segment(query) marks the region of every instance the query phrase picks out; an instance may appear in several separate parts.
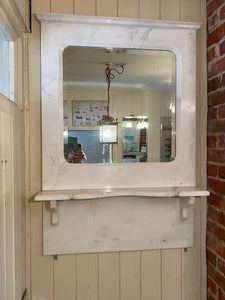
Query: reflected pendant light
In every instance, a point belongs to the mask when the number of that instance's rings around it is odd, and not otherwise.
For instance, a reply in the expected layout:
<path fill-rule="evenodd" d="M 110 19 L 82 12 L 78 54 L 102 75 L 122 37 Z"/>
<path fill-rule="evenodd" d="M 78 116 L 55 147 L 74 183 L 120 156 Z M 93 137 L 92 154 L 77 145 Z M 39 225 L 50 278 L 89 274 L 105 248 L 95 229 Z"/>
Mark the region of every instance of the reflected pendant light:
<path fill-rule="evenodd" d="M 109 116 L 110 95 L 110 86 L 111 80 L 115 78 L 115 75 L 111 72 L 115 72 L 118 74 L 122 74 L 124 70 L 124 66 L 121 64 L 120 66 L 122 71 L 118 71 L 118 70 L 114 68 L 110 68 L 110 64 L 106 64 L 105 74 L 106 76 L 106 81 L 108 84 L 108 100 L 107 111 L 107 115 L 102 118 L 100 126 L 100 144 L 117 144 L 118 142 L 118 122 L 115 121 L 113 117 Z"/>

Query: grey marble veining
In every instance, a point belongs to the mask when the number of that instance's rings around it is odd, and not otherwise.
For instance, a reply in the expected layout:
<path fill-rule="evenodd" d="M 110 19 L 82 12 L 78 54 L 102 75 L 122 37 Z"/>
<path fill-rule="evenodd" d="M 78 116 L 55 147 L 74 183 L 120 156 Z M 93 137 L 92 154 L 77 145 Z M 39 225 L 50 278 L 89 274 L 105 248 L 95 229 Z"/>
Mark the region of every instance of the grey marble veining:
<path fill-rule="evenodd" d="M 196 47 L 195 43 L 196 31 L 200 25 L 196 23 L 190 23 L 107 18 L 56 15 L 52 14 L 38 14 L 37 18 L 41 23 L 41 39 L 42 112 L 42 123 L 43 129 L 42 133 L 43 153 L 43 190 L 54 190 L 96 188 L 109 187 L 114 188 L 125 187 L 170 187 L 195 186 L 195 117 L 196 77 L 195 73 L 196 67 Z M 173 162 L 167 163 L 129 164 L 94 165 L 74 165 L 66 163 L 63 156 L 63 125 L 62 121 L 63 113 L 62 53 L 64 48 L 71 45 L 78 46 L 95 46 L 155 49 L 172 50 L 176 56 L 177 64 L 177 133 L 176 158 Z"/>

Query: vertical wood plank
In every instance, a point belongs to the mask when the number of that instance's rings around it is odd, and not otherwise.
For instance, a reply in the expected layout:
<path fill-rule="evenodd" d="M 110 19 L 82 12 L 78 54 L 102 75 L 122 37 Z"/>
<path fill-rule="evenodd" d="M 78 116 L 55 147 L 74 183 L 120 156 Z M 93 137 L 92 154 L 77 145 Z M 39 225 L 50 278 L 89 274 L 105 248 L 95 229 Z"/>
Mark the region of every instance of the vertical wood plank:
<path fill-rule="evenodd" d="M 22 129 L 20 121 L 18 117 L 13 117 L 13 155 L 13 167 L 14 187 L 14 214 L 15 212 L 14 221 L 14 227 L 15 237 L 14 241 L 15 245 L 15 295 L 16 299 L 20 298 L 22 294 L 21 288 L 22 284 L 22 279 L 21 262 L 22 254 L 21 256 L 22 248 L 21 250 L 22 245 L 21 240 L 23 227 L 22 229 L 21 224 L 21 204 L 22 200 L 20 196 L 21 183 L 20 180 L 20 157 L 21 159 L 20 153 L 21 147 L 19 138 L 20 136 L 20 132 Z"/>
<path fill-rule="evenodd" d="M 167 250 L 162 250 L 162 300 L 175 300 L 173 299 L 180 300 L 181 298 L 181 249 L 171 249 Z"/>
<path fill-rule="evenodd" d="M 43 256 L 42 251 L 43 248 L 42 243 L 43 238 L 42 235 L 42 203 L 32 203 L 31 206 L 31 233 L 30 231 L 31 237 L 31 299 L 44 299 L 53 300 L 53 256 Z"/>
<path fill-rule="evenodd" d="M 158 0 L 140 0 L 140 18 L 143 19 L 159 19 L 160 17 L 160 1 Z"/>
<path fill-rule="evenodd" d="M 27 127 L 29 139 L 29 193 L 29 197 L 33 196 L 36 193 L 41 190 L 41 122 L 40 75 L 40 24 L 32 17 L 32 34 L 29 40 L 29 94 L 31 95 L 29 103 L 29 117 Z M 30 224 L 28 224 L 30 232 L 30 279 L 31 299 L 44 299 L 53 300 L 53 258 L 50 256 L 43 256 L 42 235 L 42 203 L 34 203 L 29 205 L 30 209 Z M 45 3 L 49 4 L 49 12 L 50 10 L 50 2 L 45 0 Z M 37 7 L 39 12 L 39 10 L 42 0 Z M 47 9 L 43 12 L 48 12 Z"/>
<path fill-rule="evenodd" d="M 199 0 L 200 14 L 200 20 L 199 20 L 202 24 L 201 28 L 197 33 L 197 110 L 197 135 L 196 139 L 197 143 L 197 153 L 196 157 L 197 165 L 197 185 L 202 187 L 207 188 L 207 147 L 205 138 L 207 134 L 207 42 L 206 44 L 207 36 L 207 29 L 206 4 L 206 0 Z M 206 299 L 207 295 L 207 278 L 206 255 L 205 247 L 206 243 L 206 235 L 207 213 L 207 201 L 206 197 L 202 197 L 199 199 L 200 203 L 200 238 L 201 242 L 200 247 L 200 256 L 201 262 L 200 266 L 201 286 L 201 299 Z"/>
<path fill-rule="evenodd" d="M 119 300 L 119 253 L 101 253 L 103 254 L 99 254 L 99 300 Z"/>
<path fill-rule="evenodd" d="M 120 255 L 120 268 L 121 266 L 120 273 L 120 293 L 121 300 L 140 300 L 140 254 L 139 250 L 134 252 L 122 252 Z"/>
<path fill-rule="evenodd" d="M 21 266 L 21 290 L 20 297 L 23 292 L 24 292 L 25 288 L 28 288 L 28 283 L 26 280 L 27 273 L 26 271 L 27 267 L 27 263 L 26 261 L 28 254 L 26 251 L 26 247 L 29 242 L 29 240 L 27 236 L 26 226 L 27 222 L 26 217 L 26 204 L 27 206 L 26 197 L 26 180 L 25 159 L 26 157 L 24 149 L 25 149 L 25 124 L 24 120 L 20 119 L 19 122 L 19 132 L 18 139 L 20 144 L 20 148 L 19 155 L 17 158 L 19 161 L 19 172 L 20 196 L 19 194 L 20 200 L 20 211 L 19 220 L 21 228 L 20 239 L 20 244 L 21 258 L 20 262 Z"/>
<path fill-rule="evenodd" d="M 145 251 L 141 252 L 141 300 L 161 300 L 161 252 L 160 250 L 156 250 L 154 251 Z"/>
<path fill-rule="evenodd" d="M 32 14 L 37 13 L 49 13 L 51 9 L 51 5 L 50 1 L 52 0 L 32 0 Z"/>
<path fill-rule="evenodd" d="M 171 1 L 165 0 L 161 0 L 161 19 L 164 20 L 168 20 L 179 21 L 181 16 L 180 15 L 180 0 L 169 0 Z"/>
<path fill-rule="evenodd" d="M 6 213 L 5 217 L 6 217 L 6 274 L 6 299 L 15 299 L 15 258 L 14 251 L 15 247 L 14 238 L 15 240 L 14 221 L 15 214 L 14 207 L 14 181 L 13 170 L 14 172 L 13 165 L 13 149 L 14 145 L 13 140 L 13 118 L 10 114 L 5 114 L 4 121 L 4 128 L 7 129 L 7 134 L 4 135 L 5 165 L 5 198 L 6 210 L 5 208 Z"/>
<path fill-rule="evenodd" d="M 181 21 L 195 22 L 200 21 L 201 21 L 201 1 L 197 0 L 181 0 Z"/>
<path fill-rule="evenodd" d="M 118 15 L 119 17 L 132 18 L 138 18 L 139 16 L 139 5 L 138 0 L 119 0 L 118 11 Z"/>
<path fill-rule="evenodd" d="M 96 254 L 80 254 L 82 255 L 77 255 L 77 300 L 98 300 L 98 255 Z"/>
<path fill-rule="evenodd" d="M 38 22 L 32 17 L 32 34 L 29 40 L 29 90 L 31 97 L 30 96 L 29 111 L 29 124 L 27 124 L 29 132 L 29 150 L 30 158 L 29 162 L 30 180 L 30 197 L 41 190 L 41 132 L 41 103 L 40 92 L 41 88 L 40 77 L 40 26 Z"/>
<path fill-rule="evenodd" d="M 200 264 L 201 260 L 200 253 L 200 234 L 198 234 L 199 239 L 196 241 L 195 246 L 194 248 L 188 248 L 187 252 L 182 251 L 182 300 L 197 299 L 203 299 L 205 298 L 201 298 L 201 288 L 200 290 L 201 282 L 201 268 Z"/>
<path fill-rule="evenodd" d="M 96 14 L 96 1 L 94 0 L 84 0 L 86 1 L 80 0 L 74 0 L 74 13 L 80 15 L 86 15 L 95 16 Z"/>
<path fill-rule="evenodd" d="M 60 0 L 51 0 L 51 13 L 55 13 L 68 14 L 73 14 L 73 0 L 65 0 L 63 1 L 63 5 L 62 6 L 62 1 Z"/>
<path fill-rule="evenodd" d="M 21 135 L 21 140 L 23 140 L 24 148 L 21 152 L 23 156 L 23 162 L 21 165 L 21 172 L 25 172 L 24 181 L 25 181 L 22 198 L 24 199 L 23 202 L 24 207 L 23 212 L 23 223 L 25 224 L 24 229 L 23 244 L 24 253 L 27 253 L 23 257 L 22 265 L 24 266 L 24 271 L 23 290 L 28 289 L 26 290 L 31 291 L 31 278 L 30 274 L 31 270 L 30 265 L 30 248 L 31 250 L 30 243 L 30 204 L 28 201 L 30 194 L 30 153 L 29 134 L 30 130 L 29 107 L 30 96 L 29 91 L 29 58 L 28 54 L 29 50 L 28 44 L 29 45 L 28 39 L 23 40 L 23 41 L 23 54 L 24 52 L 23 61 L 23 83 L 24 87 L 23 100 L 23 107 L 27 109 L 24 110 L 24 131 Z"/>
<path fill-rule="evenodd" d="M 0 109 L 0 246 L 0 295 L 0 299 L 6 300 L 6 292 L 5 288 L 6 284 L 6 254 L 5 235 L 5 168 L 4 159 L 5 161 L 4 152 L 4 134 L 5 130 L 4 125 L 4 115 L 2 111 Z"/>
<path fill-rule="evenodd" d="M 60 255 L 57 260 L 54 260 L 54 300 L 60 300 L 64 299 L 69 300 L 75 300 L 76 298 L 76 255 Z"/>
<path fill-rule="evenodd" d="M 113 17 L 117 17 L 117 0 L 97 0 L 97 16 L 104 16 Z"/>

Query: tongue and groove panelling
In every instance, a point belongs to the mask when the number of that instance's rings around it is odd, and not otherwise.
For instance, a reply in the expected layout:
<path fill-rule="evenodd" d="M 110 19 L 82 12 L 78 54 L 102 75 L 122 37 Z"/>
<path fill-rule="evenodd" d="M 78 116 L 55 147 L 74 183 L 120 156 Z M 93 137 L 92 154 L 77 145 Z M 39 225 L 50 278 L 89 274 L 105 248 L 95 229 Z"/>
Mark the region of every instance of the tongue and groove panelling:
<path fill-rule="evenodd" d="M 204 300 L 206 283 L 203 279 L 205 275 L 204 254 L 204 231 L 204 219 L 201 221 L 201 215 L 205 216 L 205 207 L 199 199 L 195 207 L 195 246 L 186 253 L 184 249 L 106 253 L 70 255 L 58 256 L 57 260 L 50 256 L 42 256 L 42 204 L 36 203 L 30 205 L 31 285 L 31 299 L 36 300 L 42 299 L 51 300 L 140 300 Z M 73 0 L 32 0 L 32 13 L 52 13 L 73 14 L 97 16 L 171 20 L 180 21 L 198 21 L 203 22 L 202 32 L 198 36 L 198 61 L 199 75 L 206 62 L 204 53 L 205 31 L 205 0 L 199 0 Z M 40 30 L 39 25 L 33 17 L 33 31 L 30 38 L 30 92 L 32 96 L 30 100 L 30 119 L 31 141 L 30 188 L 32 195 L 41 189 L 41 148 L 40 93 Z M 202 106 L 206 105 L 206 99 L 201 96 L 201 91 L 207 88 L 204 74 L 200 75 L 198 89 L 198 101 Z M 199 162 L 204 164 L 204 154 Z"/>

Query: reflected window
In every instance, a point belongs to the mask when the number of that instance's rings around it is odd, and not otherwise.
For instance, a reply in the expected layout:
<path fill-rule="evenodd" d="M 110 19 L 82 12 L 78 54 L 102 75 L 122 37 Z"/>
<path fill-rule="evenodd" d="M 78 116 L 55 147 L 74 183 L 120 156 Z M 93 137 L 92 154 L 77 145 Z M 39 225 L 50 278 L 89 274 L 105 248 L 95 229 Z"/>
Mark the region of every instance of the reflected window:
<path fill-rule="evenodd" d="M 64 137 L 64 157 L 70 163 L 133 163 L 156 162 L 169 162 L 175 159 L 176 133 L 176 59 L 174 54 L 169 51 L 134 49 L 78 47 L 70 46 L 65 49 L 63 55 L 64 135 L 68 135 L 66 141 Z M 117 122 L 117 142 L 113 144 L 101 144 L 100 128 L 101 120 L 108 113 Z M 105 76 L 105 65 L 118 69 L 122 64 L 124 69 L 120 76 L 116 76 L 110 83 L 110 104 L 108 105 L 107 83 Z M 79 153 L 81 159 L 76 159 Z"/>

